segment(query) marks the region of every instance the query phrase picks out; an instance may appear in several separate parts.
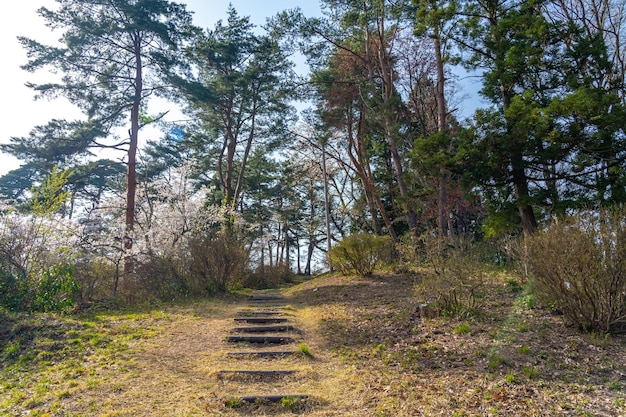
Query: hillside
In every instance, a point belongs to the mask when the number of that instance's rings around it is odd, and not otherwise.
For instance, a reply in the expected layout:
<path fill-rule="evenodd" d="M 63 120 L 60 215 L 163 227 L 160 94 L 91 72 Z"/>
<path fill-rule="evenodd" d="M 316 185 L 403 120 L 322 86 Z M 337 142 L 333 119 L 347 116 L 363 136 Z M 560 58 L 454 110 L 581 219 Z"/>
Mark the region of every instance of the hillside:
<path fill-rule="evenodd" d="M 311 355 L 254 359 L 262 368 L 273 370 L 290 366 L 297 374 L 269 380 L 265 379 L 224 377 L 219 370 L 250 366 L 251 361 L 228 357 L 234 348 L 226 342 L 234 317 L 250 305 L 245 295 L 175 304 L 159 304 L 131 310 L 88 310 L 76 316 L 39 315 L 15 316 L 1 313 L 0 346 L 2 361 L 0 380 L 0 416 L 241 416 L 246 415 L 379 416 L 626 416 L 626 339 L 581 333 L 564 325 L 559 316 L 537 306 L 506 276 L 492 277 L 480 314 L 464 318 L 428 317 L 413 295 L 413 285 L 420 275 L 395 275 L 390 273 L 368 278 L 330 276 L 320 277 L 280 290 L 285 303 L 280 307 L 296 328 L 294 346 Z M 274 393 L 287 391 L 309 394 L 309 399 L 271 404 L 260 402 L 250 404 L 234 401 L 237 395 L 262 392 Z"/>

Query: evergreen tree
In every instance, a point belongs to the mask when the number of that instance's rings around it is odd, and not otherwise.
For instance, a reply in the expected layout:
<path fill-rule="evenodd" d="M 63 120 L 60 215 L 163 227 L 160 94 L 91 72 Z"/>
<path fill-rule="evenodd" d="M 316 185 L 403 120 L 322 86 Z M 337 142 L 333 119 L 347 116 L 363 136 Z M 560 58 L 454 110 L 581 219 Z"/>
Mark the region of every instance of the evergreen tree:
<path fill-rule="evenodd" d="M 292 64 L 272 36 L 257 35 L 248 17 L 240 17 L 231 5 L 226 22 L 219 20 L 214 29 L 198 36 L 188 55 L 197 70 L 197 78 L 190 81 L 183 78 L 176 79 L 181 91 L 190 104 L 189 112 L 198 123 L 194 126 L 196 133 L 190 143 L 195 155 L 201 162 L 200 170 L 214 174 L 223 197 L 222 205 L 236 210 L 239 206 L 250 156 L 255 152 L 255 147 L 262 145 L 266 152 L 275 152 L 286 137 L 286 129 L 294 113 L 289 103 L 294 93 Z"/>
<path fill-rule="evenodd" d="M 584 30 L 581 19 L 560 21 L 548 16 L 549 4 L 545 2 L 476 1 L 465 3 L 465 38 L 458 40 L 471 57 L 466 63 L 470 66 L 483 70 L 483 95 L 491 100 L 493 107 L 477 111 L 471 128 L 464 133 L 466 140 L 457 156 L 470 187 L 478 184 L 490 205 L 489 233 L 498 233 L 520 225 L 525 234 L 533 233 L 542 217 L 565 214 L 566 210 L 624 201 L 624 139 L 623 122 L 624 108 L 619 98 L 620 84 L 612 75 L 615 71 L 602 37 Z"/>
<path fill-rule="evenodd" d="M 465 2 L 463 12 L 466 17 L 464 24 L 464 38 L 456 39 L 471 56 L 465 63 L 472 68 L 481 70 L 483 75 L 483 88 L 480 92 L 494 104 L 492 108 L 479 111 L 476 116 L 476 134 L 466 148 L 476 159 L 469 158 L 468 174 L 473 175 L 475 180 L 484 185 L 499 188 L 498 195 L 508 201 L 507 206 L 516 207 L 519 221 L 525 234 L 531 234 L 538 228 L 534 205 L 538 204 L 532 191 L 528 168 L 528 155 L 535 153 L 537 142 L 532 139 L 540 139 L 541 134 L 534 134 L 529 129 L 534 126 L 530 118 L 538 113 L 531 110 L 538 104 L 533 90 L 545 75 L 548 63 L 546 58 L 555 58 L 550 55 L 551 43 L 549 27 L 542 13 L 541 1 L 479 0 Z M 531 106 L 522 110 L 521 106 Z"/>
<path fill-rule="evenodd" d="M 451 123 L 446 96 L 446 79 L 447 73 L 446 66 L 450 60 L 450 34 L 456 22 L 459 4 L 455 1 L 421 0 L 413 0 L 417 8 L 415 30 L 417 35 L 427 35 L 432 41 L 436 70 L 436 85 L 434 93 L 435 97 L 437 133 L 427 139 L 430 145 L 436 145 L 430 150 L 426 150 L 431 154 L 450 154 L 451 133 L 450 128 Z M 450 174 L 445 161 L 439 161 L 437 168 L 438 189 L 437 212 L 437 219 L 440 236 L 446 236 L 450 230 L 450 213 L 448 207 L 448 191 L 450 179 Z"/>
<path fill-rule="evenodd" d="M 140 115 L 145 112 L 149 96 L 163 91 L 168 86 L 164 80 L 179 65 L 176 54 L 182 44 L 195 30 L 191 24 L 191 15 L 182 5 L 165 0 L 114 0 L 103 2 L 96 0 L 57 0 L 59 8 L 51 9 L 43 7 L 38 11 L 50 28 L 61 31 L 61 46 L 47 46 L 33 39 L 19 38 L 30 59 L 23 68 L 29 71 L 49 68 L 63 75 L 58 83 L 28 84 L 42 97 L 64 96 L 84 113 L 88 120 L 81 122 L 53 121 L 40 132 L 36 131 L 28 138 L 13 138 L 13 148 L 18 153 L 18 148 L 28 153 L 49 148 L 58 158 L 88 154 L 89 150 L 98 147 L 125 151 L 127 167 L 125 248 L 131 250 L 135 215 L 136 163 L 140 127 L 144 124 Z M 54 127 L 65 131 L 59 138 L 62 148 L 52 141 L 56 136 L 47 134 Z M 114 129 L 122 126 L 127 127 L 128 138 L 117 137 Z M 49 139 L 29 149 L 28 140 L 35 140 L 38 136 Z"/>
<path fill-rule="evenodd" d="M 361 183 L 376 232 L 382 230 L 378 223 L 382 220 L 391 236 L 395 238 L 407 229 L 418 230 L 414 186 L 408 179 L 417 177 L 407 172 L 413 133 L 410 124 L 407 102 L 399 89 L 401 73 L 398 68 L 399 55 L 409 50 L 399 50 L 403 38 L 412 34 L 414 8 L 409 1 L 396 2 L 380 0 L 362 2 L 346 1 L 324 1 L 322 5 L 325 15 L 321 18 L 305 18 L 296 14 L 284 14 L 282 20 L 295 22 L 301 36 L 303 49 L 313 67 L 314 73 L 312 81 L 317 90 L 321 117 L 329 129 L 329 138 L 336 134 L 345 137 L 349 144 L 342 147 L 352 150 L 341 158 L 353 168 Z M 398 222 L 398 214 L 403 220 Z"/>

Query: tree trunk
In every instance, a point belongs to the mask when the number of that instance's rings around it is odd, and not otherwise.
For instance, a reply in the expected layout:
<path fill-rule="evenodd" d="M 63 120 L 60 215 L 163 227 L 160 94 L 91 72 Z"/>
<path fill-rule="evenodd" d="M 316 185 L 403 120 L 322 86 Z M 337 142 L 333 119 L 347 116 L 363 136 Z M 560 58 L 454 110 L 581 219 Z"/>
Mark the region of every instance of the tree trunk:
<path fill-rule="evenodd" d="M 352 108 L 348 109 L 348 121 L 347 125 L 349 145 L 348 146 L 348 150 L 350 158 L 361 184 L 371 218 L 374 231 L 378 235 L 382 235 L 382 228 L 378 216 L 376 203 L 374 194 L 368 184 L 368 179 L 362 164 L 359 161 L 366 159 L 366 155 L 357 159 L 353 155 L 353 149 L 356 148 L 358 154 L 365 151 L 363 141 L 359 139 L 355 141 L 359 144 L 355 144 L 354 134 Z M 357 138 L 365 131 L 363 112 L 359 112 L 359 120 L 357 130 Z"/>
<path fill-rule="evenodd" d="M 296 231 L 296 235 L 294 236 L 296 244 L 296 251 L 297 259 L 296 257 L 297 263 L 297 275 L 302 275 L 301 262 L 301 250 L 299 242 L 299 236 Z"/>
<path fill-rule="evenodd" d="M 133 238 L 135 215 L 135 208 L 136 186 L 137 182 L 136 175 L 136 156 L 138 144 L 139 120 L 139 116 L 143 87 L 142 63 L 141 48 L 141 38 L 138 34 L 134 39 L 135 61 L 136 66 L 134 99 L 131 110 L 131 121 L 130 140 L 128 154 L 127 189 L 124 242 L 125 259 L 124 266 L 124 274 L 132 272 L 134 268 L 133 260 L 131 252 L 133 245 Z"/>
<path fill-rule="evenodd" d="M 399 152 L 397 142 L 397 132 L 391 111 L 393 111 L 390 106 L 395 95 L 393 62 L 386 48 L 385 16 L 384 3 L 381 3 L 381 9 L 377 19 L 377 34 L 378 38 L 375 46 L 371 43 L 369 29 L 365 28 L 366 54 L 367 66 L 370 79 L 374 79 L 374 76 L 377 72 L 382 82 L 381 101 L 380 105 L 383 116 L 385 134 L 391 155 L 399 192 L 402 199 L 402 206 L 409 228 L 414 232 L 417 228 L 417 216 L 415 212 L 412 208 L 409 200 L 408 191 L 404 177 L 402 161 Z M 376 71 L 374 60 L 369 50 L 373 45 L 377 48 L 378 71 Z"/>
<path fill-rule="evenodd" d="M 233 186 L 234 164 L 234 160 L 236 152 L 236 139 L 231 129 L 228 129 L 227 138 L 226 150 L 227 154 L 226 161 L 225 184 L 225 188 L 224 193 L 225 193 L 224 202 L 225 207 L 230 208 L 234 206 L 234 191 Z"/>
<path fill-rule="evenodd" d="M 284 265 L 289 271 L 291 266 L 290 263 L 290 255 L 289 234 L 289 230 L 287 221 L 285 221 L 284 228 L 284 238 L 285 258 Z"/>
<path fill-rule="evenodd" d="M 312 272 L 311 269 L 311 265 L 313 252 L 315 247 L 314 245 L 313 238 L 311 235 L 309 238 L 309 242 L 307 250 L 307 260 L 306 262 L 304 274 L 308 276 L 310 276 Z"/>
<path fill-rule="evenodd" d="M 529 198 L 528 181 L 523 168 L 523 159 L 521 153 L 518 151 L 514 151 L 511 159 L 512 171 L 512 175 L 514 190 L 524 234 L 526 237 L 531 235 L 537 230 L 537 224 L 533 209 L 533 208 L 528 202 Z"/>
<path fill-rule="evenodd" d="M 324 192 L 325 214 L 326 237 L 327 245 L 327 259 L 329 271 L 333 272 L 333 267 L 329 256 L 332 244 L 331 245 L 330 222 L 330 207 L 328 187 L 328 182 L 326 166 L 326 155 L 325 144 L 322 147 L 322 164 L 323 178 Z"/>
<path fill-rule="evenodd" d="M 390 220 L 385 207 L 377 193 L 373 180 L 373 174 L 371 173 L 368 155 L 365 143 L 365 121 L 364 112 L 360 111 L 357 131 L 355 136 L 351 127 L 352 123 L 348 123 L 349 133 L 348 137 L 349 141 L 348 154 L 355 171 L 359 177 L 365 193 L 370 195 L 381 216 L 390 235 L 396 243 L 399 239 Z M 371 212 L 376 210 L 370 207 Z"/>
<path fill-rule="evenodd" d="M 307 230 L 308 234 L 308 238 L 307 259 L 305 266 L 304 274 L 310 277 L 311 273 L 311 264 L 313 252 L 315 248 L 315 228 L 311 225 L 315 224 L 316 214 L 315 206 L 316 208 L 315 192 L 314 181 L 310 176 L 307 181 L 309 181 L 308 192 L 310 212 L 310 225 Z"/>
<path fill-rule="evenodd" d="M 508 155 L 511 167 L 510 172 L 514 189 L 514 193 L 523 230 L 525 236 L 533 235 L 537 228 L 537 224 L 533 209 L 529 202 L 530 198 L 528 183 L 528 178 L 525 171 L 525 167 L 522 150 L 523 146 L 515 143 L 510 143 L 510 150 Z M 496 47 L 496 62 L 505 62 L 500 40 L 497 35 L 498 33 L 496 26 L 498 17 L 495 9 L 488 12 L 491 29 L 491 39 Z M 502 75 L 500 75 L 499 82 L 499 92 L 501 97 L 503 113 L 506 115 L 507 109 L 509 108 L 512 98 L 509 91 L 511 90 L 510 85 L 505 85 Z M 510 138 L 513 140 L 519 140 L 516 138 Z"/>
<path fill-rule="evenodd" d="M 253 114 L 251 120 L 251 125 L 249 134 L 247 139 L 243 157 L 234 192 L 233 197 L 235 201 L 234 203 L 239 200 L 240 195 L 243 188 L 244 178 L 244 174 L 251 149 L 253 142 L 255 130 L 255 114 Z M 253 111 L 256 112 L 256 104 Z"/>
<path fill-rule="evenodd" d="M 437 71 L 437 81 L 435 95 L 437 106 L 437 122 L 438 132 L 444 135 L 447 131 L 447 105 L 445 97 L 445 80 L 444 63 L 442 51 L 441 36 L 439 29 L 438 23 L 435 23 L 434 28 L 433 38 Z M 449 216 L 447 206 L 448 194 L 447 196 L 449 172 L 441 165 L 439 172 L 438 216 L 439 233 L 441 237 L 448 235 L 449 230 L 448 225 Z"/>
<path fill-rule="evenodd" d="M 263 242 L 264 236 L 263 234 L 264 230 L 262 223 L 260 226 L 260 233 L 261 239 L 260 252 L 261 250 L 260 257 L 260 270 L 261 274 L 265 274 L 265 247 Z"/>

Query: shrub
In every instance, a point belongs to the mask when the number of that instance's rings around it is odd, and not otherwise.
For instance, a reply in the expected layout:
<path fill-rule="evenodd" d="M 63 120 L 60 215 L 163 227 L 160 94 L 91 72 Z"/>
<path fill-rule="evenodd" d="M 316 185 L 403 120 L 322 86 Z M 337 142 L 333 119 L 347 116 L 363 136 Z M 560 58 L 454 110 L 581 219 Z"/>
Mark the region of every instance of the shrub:
<path fill-rule="evenodd" d="M 181 259 L 174 254 L 160 255 L 155 255 L 149 256 L 145 256 L 141 263 L 136 268 L 135 272 L 139 286 L 138 290 L 144 292 L 144 298 L 154 298 L 164 300 L 171 300 L 183 295 L 189 295 L 190 291 L 188 285 L 185 281 L 185 273 Z M 198 295 L 204 295 L 203 293 Z"/>
<path fill-rule="evenodd" d="M 10 311 L 19 311 L 22 301 L 23 296 L 24 298 L 23 290 L 20 286 L 18 281 L 13 274 L 0 268 L 0 307 L 4 308 Z"/>
<path fill-rule="evenodd" d="M 209 232 L 205 235 L 191 239 L 189 246 L 191 259 L 189 268 L 190 276 L 189 286 L 194 289 L 202 289 L 210 294 L 218 292 L 225 292 L 230 285 L 240 280 L 248 264 L 248 255 L 243 241 L 238 239 L 233 233 L 223 232 Z"/>
<path fill-rule="evenodd" d="M 426 259 L 432 268 L 432 272 L 424 276 L 416 286 L 416 295 L 423 301 L 429 304 L 434 304 L 441 314 L 448 316 L 468 316 L 476 314 L 482 306 L 486 266 L 481 260 L 481 252 L 476 253 L 470 240 L 459 238 L 452 240 L 446 237 L 442 238 L 429 234 L 422 237 Z"/>
<path fill-rule="evenodd" d="M 582 329 L 613 333 L 626 331 L 626 213 L 622 210 L 584 213 L 553 225 L 544 232 L 538 233 L 529 240 L 529 264 L 535 280 L 534 289 L 537 299 L 546 305 L 554 307 L 563 314 L 566 320 L 578 326 Z"/>
<path fill-rule="evenodd" d="M 116 265 L 111 261 L 103 257 L 85 257 L 76 261 L 74 275 L 80 286 L 80 299 L 86 301 L 91 300 L 106 299 L 112 296 L 115 284 L 116 270 Z"/>
<path fill-rule="evenodd" d="M 74 278 L 74 269 L 72 265 L 61 266 L 53 267 L 43 272 L 42 276 L 35 287 L 35 295 L 32 307 L 34 310 L 46 312 L 47 311 L 58 311 L 73 307 L 77 300 L 80 292 L 80 288 L 78 283 Z"/>
<path fill-rule="evenodd" d="M 425 260 L 424 243 L 422 238 L 412 233 L 406 233 L 400 237 L 400 242 L 396 246 L 397 251 L 403 260 L 415 264 L 421 263 Z"/>
<path fill-rule="evenodd" d="M 50 267 L 40 272 L 39 277 L 34 273 L 17 278 L 12 273 L 0 268 L 0 307 L 12 312 L 23 311 L 39 311 L 44 312 L 65 310 L 73 307 L 80 298 L 80 285 L 74 276 L 74 267 L 70 265 L 59 265 Z"/>
<path fill-rule="evenodd" d="M 393 246 L 393 242 L 389 236 L 380 236 L 364 233 L 358 233 L 345 238 L 329 251 L 330 260 L 332 265 L 343 273 L 355 273 L 364 276 L 371 275 L 377 266 L 383 262 L 391 260 Z"/>
<path fill-rule="evenodd" d="M 73 269 L 69 266 L 78 254 L 78 243 L 73 233 L 74 223 L 70 220 L 47 212 L 56 210 L 61 199 L 53 204 L 47 197 L 36 193 L 37 199 L 32 201 L 35 214 L 21 214 L 13 210 L 6 210 L 0 214 L 0 305 L 12 311 L 56 310 L 70 307 L 78 298 L 78 284 L 73 275 Z"/>
<path fill-rule="evenodd" d="M 287 266 L 280 265 L 278 266 L 265 266 L 254 271 L 249 272 L 244 275 L 238 283 L 242 287 L 246 288 L 261 289 L 276 288 L 285 283 L 292 283 L 294 276 Z"/>

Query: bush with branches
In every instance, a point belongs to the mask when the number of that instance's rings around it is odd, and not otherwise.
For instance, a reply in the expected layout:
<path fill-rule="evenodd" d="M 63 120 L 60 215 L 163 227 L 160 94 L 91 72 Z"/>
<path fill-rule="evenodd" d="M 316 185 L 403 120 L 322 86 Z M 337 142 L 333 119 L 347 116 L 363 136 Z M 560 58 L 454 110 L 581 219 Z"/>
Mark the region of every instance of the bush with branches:
<path fill-rule="evenodd" d="M 69 193 L 62 191 L 69 175 L 68 171 L 58 172 L 54 168 L 48 179 L 39 187 L 31 190 L 32 197 L 27 206 L 30 212 L 20 213 L 11 208 L 4 207 L 0 216 L 0 305 L 10 310 L 38 311 L 60 310 L 72 307 L 79 297 L 79 285 L 74 276 L 74 270 L 70 265 L 78 258 L 79 252 L 75 232 L 76 224 L 62 214 L 65 204 L 69 198 Z"/>
<path fill-rule="evenodd" d="M 388 236 L 381 236 L 365 233 L 357 233 L 349 236 L 343 239 L 335 246 L 330 250 L 329 255 L 332 266 L 344 273 L 355 273 L 364 276 L 370 275 L 374 272 L 375 268 L 384 262 L 390 262 L 393 254 L 393 240 Z"/>
<path fill-rule="evenodd" d="M 534 276 L 534 290 L 537 298 L 547 305 L 561 312 L 567 321 L 583 329 L 592 331 L 620 333 L 626 332 L 626 212 L 622 210 L 610 210 L 606 211 L 582 213 L 554 224 L 546 230 L 538 233 L 528 241 L 529 252 L 528 263 Z"/>
<path fill-rule="evenodd" d="M 478 313 L 482 306 L 482 300 L 484 295 L 486 267 L 483 261 L 484 254 L 477 248 L 469 238 L 459 237 L 452 239 L 448 237 L 440 237 L 433 233 L 421 235 L 419 247 L 423 248 L 423 254 L 426 262 L 431 268 L 416 285 L 416 294 L 420 301 L 431 305 L 438 310 L 440 314 L 448 316 L 469 316 Z"/>
<path fill-rule="evenodd" d="M 241 287 L 248 288 L 261 289 L 276 288 L 285 283 L 291 283 L 294 279 L 294 275 L 286 265 L 268 266 L 267 265 L 262 268 L 258 268 L 253 271 L 247 271 L 238 283 Z"/>
<path fill-rule="evenodd" d="M 26 311 L 37 310 L 57 310 L 71 307 L 79 297 L 79 285 L 74 276 L 73 269 L 69 266 L 77 257 L 78 253 L 72 233 L 73 224 L 68 220 L 10 213 L 0 216 L 0 294 L 0 305 L 12 311 L 22 310 Z"/>
<path fill-rule="evenodd" d="M 248 264 L 248 255 L 243 241 L 237 238 L 235 234 L 227 231 L 209 231 L 203 235 L 191 239 L 189 244 L 190 256 L 189 272 L 190 283 L 196 291 L 200 290 L 210 294 L 227 291 L 230 286 L 240 280 Z"/>

